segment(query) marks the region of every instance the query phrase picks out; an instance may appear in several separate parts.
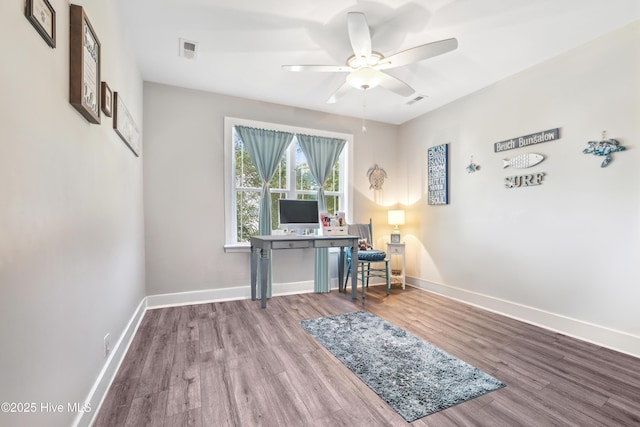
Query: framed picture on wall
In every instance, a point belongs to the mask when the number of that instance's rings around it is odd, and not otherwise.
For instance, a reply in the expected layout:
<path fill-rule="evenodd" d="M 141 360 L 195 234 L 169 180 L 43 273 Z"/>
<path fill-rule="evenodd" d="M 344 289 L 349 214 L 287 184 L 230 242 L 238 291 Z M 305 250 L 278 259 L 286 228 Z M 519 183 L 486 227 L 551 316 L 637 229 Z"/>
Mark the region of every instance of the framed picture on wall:
<path fill-rule="evenodd" d="M 115 131 L 136 156 L 139 157 L 141 148 L 140 133 L 131 115 L 118 92 L 114 92 L 113 107 L 113 127 Z"/>
<path fill-rule="evenodd" d="M 26 17 L 46 42 L 51 48 L 56 48 L 56 15 L 55 11 L 48 0 L 26 0 L 25 15 Z"/>
<path fill-rule="evenodd" d="M 100 124 L 101 88 L 100 72 L 101 58 L 101 44 L 91 24 L 82 7 L 77 5 L 70 5 L 70 66 L 69 95 L 70 103 L 91 123 Z"/>
<path fill-rule="evenodd" d="M 427 185 L 428 189 L 428 205 L 445 205 L 449 203 L 448 196 L 448 143 L 428 148 L 428 181 Z"/>
<path fill-rule="evenodd" d="M 101 84 L 101 109 L 105 116 L 112 117 L 112 101 L 113 95 L 111 90 L 107 83 L 103 81 Z"/>

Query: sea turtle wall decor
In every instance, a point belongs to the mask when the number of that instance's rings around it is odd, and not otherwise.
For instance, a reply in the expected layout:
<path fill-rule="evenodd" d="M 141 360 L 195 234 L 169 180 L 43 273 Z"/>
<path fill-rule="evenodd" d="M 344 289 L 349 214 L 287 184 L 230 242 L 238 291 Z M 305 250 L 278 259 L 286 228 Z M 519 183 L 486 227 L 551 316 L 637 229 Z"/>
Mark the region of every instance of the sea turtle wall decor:
<path fill-rule="evenodd" d="M 583 150 L 583 154 L 592 154 L 598 156 L 605 157 L 601 165 L 602 168 L 606 167 L 612 160 L 612 153 L 626 150 L 624 146 L 620 145 L 620 141 L 613 139 L 606 139 L 606 131 L 603 131 L 601 141 L 589 141 L 587 148 Z"/>
<path fill-rule="evenodd" d="M 380 168 L 378 164 L 374 164 L 367 172 L 368 177 L 369 179 L 370 185 L 369 189 L 377 190 L 381 190 L 385 179 L 387 178 L 387 174 L 384 169 Z"/>

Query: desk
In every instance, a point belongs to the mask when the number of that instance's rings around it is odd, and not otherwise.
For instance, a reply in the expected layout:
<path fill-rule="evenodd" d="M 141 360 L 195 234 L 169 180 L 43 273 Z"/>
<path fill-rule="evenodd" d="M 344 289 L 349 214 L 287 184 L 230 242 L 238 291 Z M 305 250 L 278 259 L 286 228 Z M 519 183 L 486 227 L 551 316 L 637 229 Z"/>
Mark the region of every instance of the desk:
<path fill-rule="evenodd" d="M 358 244 L 359 236 L 321 236 L 311 235 L 307 236 L 287 235 L 267 235 L 263 236 L 255 236 L 250 238 L 251 248 L 250 262 L 251 266 L 251 299 L 256 300 L 258 256 L 260 257 L 262 270 L 260 279 L 261 287 L 261 307 L 266 308 L 268 278 L 270 277 L 269 264 L 267 261 L 269 259 L 271 250 L 288 249 L 321 248 L 326 248 L 337 247 L 341 248 L 339 258 L 338 272 L 339 274 L 339 291 L 342 292 L 343 288 L 344 264 L 344 251 L 342 248 L 350 247 L 352 256 L 357 258 Z M 352 291 L 352 299 L 356 299 L 357 291 L 357 263 L 352 263 L 351 281 Z"/>

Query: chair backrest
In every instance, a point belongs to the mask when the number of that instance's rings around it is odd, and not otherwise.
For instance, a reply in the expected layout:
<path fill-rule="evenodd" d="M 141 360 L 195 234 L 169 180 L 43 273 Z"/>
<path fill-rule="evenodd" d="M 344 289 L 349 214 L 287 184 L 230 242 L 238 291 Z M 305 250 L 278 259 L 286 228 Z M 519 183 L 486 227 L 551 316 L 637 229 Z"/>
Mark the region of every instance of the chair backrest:
<path fill-rule="evenodd" d="M 367 245 L 372 248 L 372 223 L 371 218 L 368 224 L 348 224 L 348 234 L 358 236 L 362 239 L 366 239 Z"/>

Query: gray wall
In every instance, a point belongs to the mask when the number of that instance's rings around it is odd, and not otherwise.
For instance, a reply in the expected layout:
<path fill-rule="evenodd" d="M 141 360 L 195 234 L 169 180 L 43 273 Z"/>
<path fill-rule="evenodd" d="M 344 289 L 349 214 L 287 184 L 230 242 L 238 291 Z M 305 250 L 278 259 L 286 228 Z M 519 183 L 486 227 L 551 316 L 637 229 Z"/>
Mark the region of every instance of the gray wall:
<path fill-rule="evenodd" d="M 409 186 L 399 201 L 409 206 L 408 223 L 404 228 L 409 235 L 409 273 L 421 286 L 558 329 L 580 335 L 595 325 L 603 329 L 598 333 L 585 332 L 593 340 L 605 340 L 606 329 L 628 334 L 630 341 L 625 343 L 607 342 L 613 346 L 640 355 L 640 184 L 640 22 L 629 26 L 405 124 L 400 128 L 401 158 L 408 166 L 404 169 Z M 446 206 L 429 206 L 426 201 L 426 147 L 450 143 L 450 204 Z M 530 147 L 499 153 L 493 153 L 493 143 L 555 127 L 560 127 L 561 139 Z M 613 154 L 614 160 L 605 168 L 599 167 L 603 158 L 581 153 L 589 140 L 600 140 L 603 129 L 627 147 L 627 151 Z M 503 169 L 501 159 L 532 151 L 548 158 L 535 168 L 522 170 Z M 537 187 L 505 189 L 503 178 L 528 171 L 545 172 L 543 184 Z M 472 155 L 482 169 L 470 175 L 464 170 Z M 580 321 L 572 326 L 564 322 L 571 319 Z"/>
<path fill-rule="evenodd" d="M 391 230 L 386 223 L 386 207 L 376 204 L 375 200 L 390 200 L 403 184 L 396 173 L 390 173 L 382 195 L 377 198 L 370 189 L 366 171 L 375 163 L 391 172 L 397 162 L 397 126 L 373 122 L 367 122 L 368 133 L 361 133 L 361 120 L 221 95 L 146 82 L 144 86 L 145 152 L 144 161 L 146 266 L 148 295 L 249 286 L 248 253 L 224 253 L 224 199 L 224 116 L 354 134 L 353 191 L 355 221 L 367 221 L 371 215 L 377 223 L 374 232 L 380 239 Z M 274 283 L 313 281 L 313 252 L 309 251 L 280 251 L 274 254 Z"/>
<path fill-rule="evenodd" d="M 142 159 L 136 158 L 112 130 L 112 119 L 103 116 L 101 125 L 90 124 L 68 103 L 69 23 L 69 1 L 53 0 L 51 4 L 57 12 L 57 48 L 52 50 L 24 17 L 24 1 L 0 1 L 0 50 L 3 56 L 0 72 L 0 130 L 0 341 L 0 402 L 47 402 L 65 405 L 65 412 L 58 414 L 39 413 L 19 415 L 0 414 L 0 425 L 69 426 L 76 415 L 66 411 L 67 402 L 84 402 L 106 361 L 103 355 L 103 336 L 110 332 L 114 345 L 145 294 L 142 187 Z M 112 2 L 75 1 L 84 6 L 102 45 L 102 76 L 114 90 L 121 91 L 131 112 L 142 130 L 142 82 Z"/>

